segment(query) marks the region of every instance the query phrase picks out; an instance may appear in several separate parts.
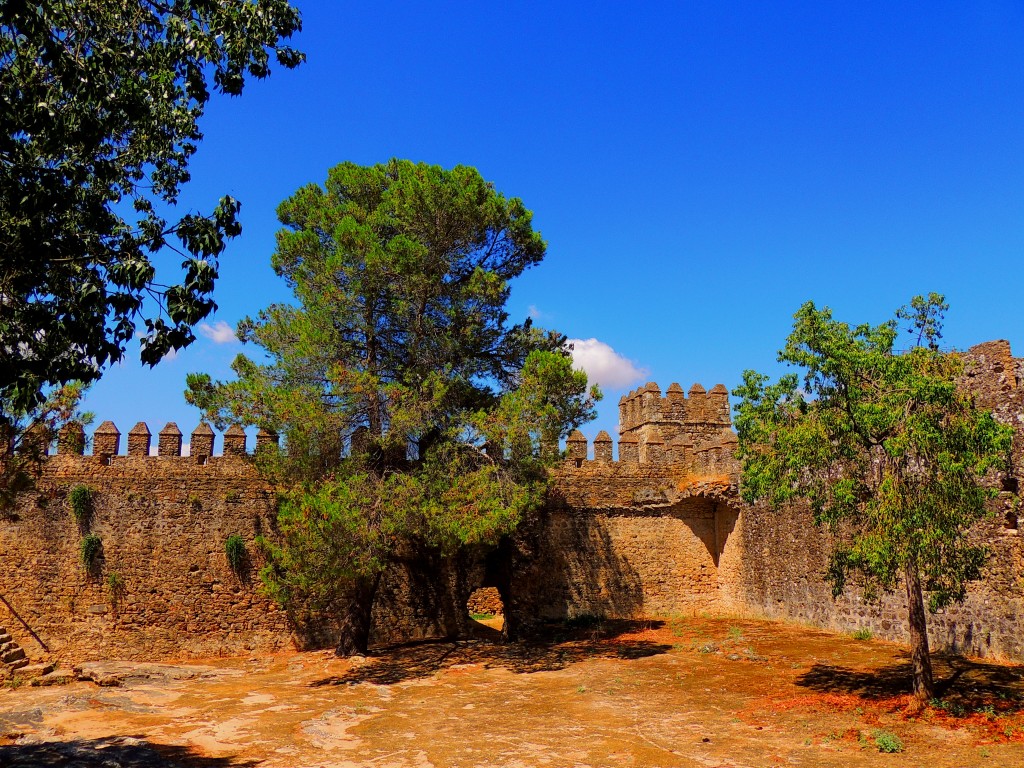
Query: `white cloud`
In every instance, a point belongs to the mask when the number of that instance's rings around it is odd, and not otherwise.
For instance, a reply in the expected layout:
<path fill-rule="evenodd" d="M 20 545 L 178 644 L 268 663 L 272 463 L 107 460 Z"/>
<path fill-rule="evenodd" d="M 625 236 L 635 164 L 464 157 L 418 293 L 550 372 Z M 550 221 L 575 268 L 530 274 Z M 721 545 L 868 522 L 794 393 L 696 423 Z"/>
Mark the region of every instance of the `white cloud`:
<path fill-rule="evenodd" d="M 167 361 L 167 362 L 175 360 L 178 356 L 178 351 L 172 348 L 163 356 L 162 361 Z"/>
<path fill-rule="evenodd" d="M 528 315 L 531 319 L 536 320 L 540 319 L 544 314 L 536 305 L 532 304 L 528 306 Z"/>
<path fill-rule="evenodd" d="M 203 322 L 198 325 L 198 329 L 201 334 L 212 341 L 217 344 L 223 344 L 238 341 L 234 330 L 226 321 L 220 320 L 212 324 L 213 325 Z"/>
<path fill-rule="evenodd" d="M 644 379 L 648 373 L 646 369 L 638 368 L 633 362 L 616 352 L 611 346 L 594 338 L 588 339 L 569 339 L 568 343 L 573 346 L 572 355 L 575 366 L 587 373 L 590 382 L 609 389 L 623 389 Z"/>

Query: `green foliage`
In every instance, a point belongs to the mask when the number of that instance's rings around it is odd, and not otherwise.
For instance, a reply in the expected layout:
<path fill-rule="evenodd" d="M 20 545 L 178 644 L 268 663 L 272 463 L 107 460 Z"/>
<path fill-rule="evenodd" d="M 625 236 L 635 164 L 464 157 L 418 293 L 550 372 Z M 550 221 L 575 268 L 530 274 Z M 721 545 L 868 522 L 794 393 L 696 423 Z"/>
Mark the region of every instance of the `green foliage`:
<path fill-rule="evenodd" d="M 514 530 L 541 502 L 556 451 L 542 450 L 591 417 L 597 389 L 588 390 L 585 375 L 573 369 L 563 335 L 534 328 L 529 320 L 510 327 L 506 307 L 511 280 L 542 259 L 546 247 L 522 201 L 499 194 L 470 167 L 450 169 L 394 160 L 369 168 L 346 163 L 331 169 L 325 186 L 307 185 L 279 206 L 280 230 L 272 264 L 294 292 L 296 305 L 274 305 L 239 324 L 239 337 L 260 347 L 269 362 L 262 364 L 242 354 L 232 363 L 237 380 L 215 383 L 207 375 L 189 374 L 186 397 L 219 426 L 231 423 L 255 424 L 285 436 L 287 451 L 259 455 L 260 466 L 284 488 L 279 508 L 280 544 L 267 544 L 271 562 L 262 575 L 280 600 L 331 609 L 351 584 L 369 585 L 392 558 L 430 551 L 449 556 L 467 547 L 486 548 Z"/>
<path fill-rule="evenodd" d="M 927 300 L 918 297 L 896 317 L 911 320 L 911 332 L 928 346 L 916 346 L 903 353 L 896 353 L 897 321 L 852 327 L 832 319 L 831 311 L 806 303 L 795 316 L 796 323 L 778 359 L 804 370 L 802 379 L 791 373 L 773 385 L 762 375 L 748 370 L 735 394 L 740 398 L 736 422 L 744 464 L 742 493 L 748 501 L 763 498 L 776 505 L 799 496 L 808 499 L 817 522 L 828 525 L 838 538 L 827 573 L 836 595 L 842 592 L 851 571 L 867 577 L 865 588 L 892 590 L 908 564 L 920 569 L 933 611 L 963 597 L 967 582 L 977 578 L 987 552 L 966 539 L 967 530 L 986 513 L 985 503 L 994 491 L 981 482 L 988 471 L 1007 468 L 1012 432 L 974 404 L 973 397 L 956 385 L 963 366 L 961 356 L 937 350 L 943 301 L 934 294 Z"/>
<path fill-rule="evenodd" d="M 98 568 L 100 558 L 102 551 L 102 541 L 99 536 L 90 533 L 82 538 L 80 544 L 80 560 L 87 573 L 94 574 Z"/>
<path fill-rule="evenodd" d="M 957 385 L 964 366 L 960 354 L 940 352 L 941 321 L 946 305 L 940 295 L 916 297 L 891 320 L 875 327 L 867 324 L 852 327 L 833 319 L 831 311 L 808 302 L 800 308 L 779 360 L 802 370 L 802 376 L 789 373 L 773 384 L 764 375 L 748 370 L 739 389 L 736 421 L 743 464 L 742 495 L 749 501 L 762 499 L 775 506 L 799 498 L 808 501 L 816 522 L 829 527 L 835 542 L 827 572 L 835 594 L 842 593 L 851 574 L 857 576 L 869 599 L 880 590 L 892 591 L 902 576 L 911 594 L 910 616 L 915 645 L 915 676 L 927 674 L 927 685 L 914 685 L 920 696 L 929 694 L 930 671 L 916 666 L 928 659 L 923 613 L 917 614 L 923 585 L 932 611 L 964 598 L 967 583 L 978 577 L 987 552 L 967 539 L 969 528 L 987 513 L 986 502 L 996 491 L 983 481 L 989 472 L 1008 468 L 1012 431 L 975 405 L 972 395 Z M 916 345 L 901 353 L 895 347 L 900 321 L 907 323 Z"/>
<path fill-rule="evenodd" d="M 858 628 L 851 633 L 852 638 L 859 641 L 867 641 L 872 639 L 873 633 L 871 629 L 865 627 L 863 628 Z"/>
<path fill-rule="evenodd" d="M 284 0 L 200 0 L 174 3 L 40 0 L 0 3 L 0 102 L 4 103 L 0 175 L 0 247 L 4 268 L 0 284 L 0 400 L 19 410 L 35 409 L 50 386 L 97 379 L 104 365 L 121 358 L 141 316 L 146 327 L 141 358 L 150 365 L 194 340 L 191 327 L 215 308 L 211 295 L 225 241 L 239 233 L 238 202 L 226 196 L 207 217 L 193 212 L 172 223 L 164 217 L 189 177 L 187 166 L 202 136 L 196 125 L 210 97 L 209 77 L 216 92 L 239 95 L 247 77 L 262 79 L 270 73 L 270 53 L 286 69 L 300 64 L 303 55 L 278 43 L 300 29 L 299 13 Z M 181 283 L 168 286 L 157 278 L 151 256 L 165 247 L 183 255 Z"/>
<path fill-rule="evenodd" d="M 25 408 L 5 399 L 0 389 L 0 515 L 12 512 L 19 494 L 34 488 L 49 446 L 61 428 L 73 421 L 87 426 L 93 419 L 92 413 L 78 411 L 78 406 L 86 388 L 82 383 L 77 382 L 53 389 L 42 403 Z"/>
<path fill-rule="evenodd" d="M 229 564 L 232 570 L 235 574 L 240 575 L 244 573 L 248 563 L 248 555 L 244 539 L 239 534 L 232 534 L 226 538 L 224 549 Z"/>
<path fill-rule="evenodd" d="M 69 500 L 73 515 L 80 526 L 87 526 L 92 515 L 93 511 L 93 503 L 94 491 L 90 486 L 79 484 L 72 488 L 69 494 Z"/>
<path fill-rule="evenodd" d="M 872 735 L 876 743 L 879 752 L 886 753 L 901 753 L 904 749 L 904 744 L 900 738 L 895 734 L 889 731 L 879 729 L 874 731 Z"/>
<path fill-rule="evenodd" d="M 126 592 L 126 585 L 122 577 L 116 572 L 110 572 L 106 578 L 106 584 L 111 600 L 116 605 L 124 596 Z"/>

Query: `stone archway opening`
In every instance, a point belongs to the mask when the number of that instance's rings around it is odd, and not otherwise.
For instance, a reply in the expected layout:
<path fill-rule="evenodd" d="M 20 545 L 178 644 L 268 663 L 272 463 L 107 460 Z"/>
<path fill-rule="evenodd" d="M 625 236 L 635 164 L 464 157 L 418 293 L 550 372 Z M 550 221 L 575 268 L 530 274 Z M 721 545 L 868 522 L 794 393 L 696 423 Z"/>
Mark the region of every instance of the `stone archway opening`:
<path fill-rule="evenodd" d="M 493 587 L 481 587 L 472 592 L 467 602 L 467 610 L 470 618 L 475 625 L 480 625 L 500 632 L 504 624 L 504 606 L 497 588 Z"/>

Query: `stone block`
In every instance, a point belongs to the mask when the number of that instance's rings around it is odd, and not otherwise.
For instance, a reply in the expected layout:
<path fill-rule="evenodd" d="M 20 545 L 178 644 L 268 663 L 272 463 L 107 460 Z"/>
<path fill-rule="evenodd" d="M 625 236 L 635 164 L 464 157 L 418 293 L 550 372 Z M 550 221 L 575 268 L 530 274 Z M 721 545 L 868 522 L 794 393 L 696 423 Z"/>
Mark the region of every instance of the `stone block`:
<path fill-rule="evenodd" d="M 82 455 L 84 451 L 85 441 L 85 433 L 83 425 L 78 422 L 69 422 L 58 432 L 57 449 L 59 455 Z"/>
<path fill-rule="evenodd" d="M 106 457 L 117 455 L 119 451 L 120 432 L 112 421 L 104 421 L 96 430 L 93 435 L 93 455 L 97 456 Z"/>
<path fill-rule="evenodd" d="M 170 422 L 159 432 L 158 443 L 158 455 L 163 456 L 180 456 L 182 447 L 182 433 L 174 422 Z"/>
<path fill-rule="evenodd" d="M 243 428 L 238 425 L 233 425 L 225 431 L 223 438 L 224 444 L 224 455 L 237 457 L 246 455 L 246 434 Z"/>
<path fill-rule="evenodd" d="M 201 460 L 209 457 L 213 455 L 214 443 L 214 433 L 211 427 L 205 422 L 201 422 L 193 431 L 190 437 L 190 455 Z"/>

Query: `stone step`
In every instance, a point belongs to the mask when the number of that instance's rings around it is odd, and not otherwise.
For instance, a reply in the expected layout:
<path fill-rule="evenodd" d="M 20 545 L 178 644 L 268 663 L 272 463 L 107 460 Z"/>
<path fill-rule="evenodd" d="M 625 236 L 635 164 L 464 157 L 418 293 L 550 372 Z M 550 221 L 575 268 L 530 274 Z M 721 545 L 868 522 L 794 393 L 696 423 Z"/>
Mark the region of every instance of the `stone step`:
<path fill-rule="evenodd" d="M 7 662 L 8 668 L 13 671 L 18 670 L 29 665 L 30 661 L 27 657 L 23 657 L 11 662 Z"/>
<path fill-rule="evenodd" d="M 12 641 L 5 641 L 7 642 L 0 641 L 0 655 L 19 647 L 17 643 Z"/>
<path fill-rule="evenodd" d="M 18 675 L 21 677 L 40 677 L 50 673 L 54 670 L 55 664 L 47 662 L 40 663 L 30 663 L 23 666 L 18 669 Z"/>
<path fill-rule="evenodd" d="M 31 685 L 38 687 L 54 685 L 63 685 L 75 682 L 76 678 L 72 671 L 65 668 L 57 668 L 49 672 L 31 680 Z"/>
<path fill-rule="evenodd" d="M 11 663 L 25 658 L 25 651 L 19 647 L 15 648 L 7 651 L 0 656 L 0 660 L 4 663 L 11 664 Z"/>
<path fill-rule="evenodd" d="M 4 631 L 0 630 L 0 644 L 8 642 L 12 640 L 11 636 Z"/>

